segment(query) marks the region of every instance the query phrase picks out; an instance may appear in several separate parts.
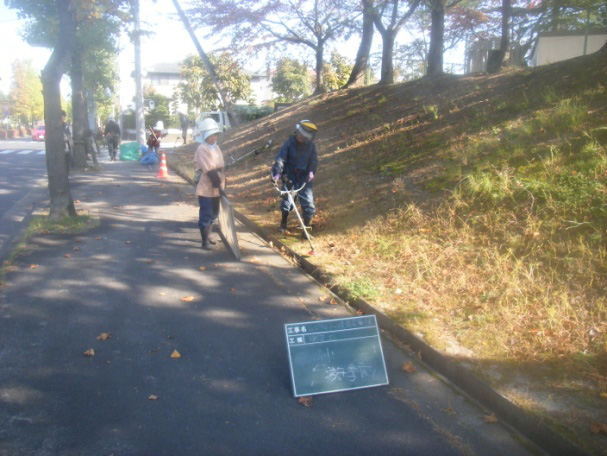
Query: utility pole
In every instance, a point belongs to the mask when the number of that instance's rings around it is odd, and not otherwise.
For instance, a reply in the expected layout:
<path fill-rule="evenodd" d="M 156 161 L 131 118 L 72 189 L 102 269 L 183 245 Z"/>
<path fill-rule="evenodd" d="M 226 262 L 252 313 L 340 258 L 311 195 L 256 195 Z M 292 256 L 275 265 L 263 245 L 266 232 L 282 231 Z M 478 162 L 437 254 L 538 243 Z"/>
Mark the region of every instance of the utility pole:
<path fill-rule="evenodd" d="M 141 145 L 145 144 L 145 129 L 143 93 L 142 80 L 141 56 L 140 9 L 140 0 L 134 0 L 134 20 L 135 20 L 133 37 L 135 54 L 135 82 L 136 88 L 135 105 L 136 137 L 137 142 Z"/>

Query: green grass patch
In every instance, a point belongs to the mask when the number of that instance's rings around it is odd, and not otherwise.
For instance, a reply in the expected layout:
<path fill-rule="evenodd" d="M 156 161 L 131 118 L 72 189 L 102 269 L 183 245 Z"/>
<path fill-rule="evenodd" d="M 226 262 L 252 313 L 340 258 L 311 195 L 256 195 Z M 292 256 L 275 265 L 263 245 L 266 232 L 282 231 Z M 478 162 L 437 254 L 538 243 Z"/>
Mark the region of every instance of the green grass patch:
<path fill-rule="evenodd" d="M 81 211 L 80 215 L 72 216 L 67 216 L 61 219 L 55 221 L 49 220 L 48 213 L 35 215 L 31 220 L 26 230 L 26 239 L 35 234 L 41 233 L 68 234 L 75 234 L 87 231 L 99 226 L 99 219 Z"/>

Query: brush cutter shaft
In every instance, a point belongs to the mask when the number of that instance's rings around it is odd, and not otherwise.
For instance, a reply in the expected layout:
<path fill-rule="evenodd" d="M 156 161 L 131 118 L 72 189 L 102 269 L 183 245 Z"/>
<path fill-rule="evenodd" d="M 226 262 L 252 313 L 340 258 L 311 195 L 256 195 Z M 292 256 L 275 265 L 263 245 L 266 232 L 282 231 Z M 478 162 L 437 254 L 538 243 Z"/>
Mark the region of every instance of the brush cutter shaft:
<path fill-rule="evenodd" d="M 230 157 L 231 159 L 230 163 L 226 166 L 230 166 L 234 164 L 252 154 L 258 155 L 264 151 L 270 148 L 272 144 L 272 139 L 270 139 L 267 143 L 262 146 L 251 151 L 243 155 L 238 158 L 234 158 L 233 156 Z"/>
<path fill-rule="evenodd" d="M 283 183 L 284 187 L 284 190 L 281 190 L 275 181 L 274 185 L 276 189 L 280 194 L 282 196 L 286 195 L 291 207 L 292 207 L 300 224 L 301 224 L 304 234 L 310 245 L 311 251 L 314 252 L 314 247 L 311 240 L 310 236 L 295 203 L 295 197 L 300 191 L 304 189 L 307 184 L 308 183 L 304 183 L 298 190 L 293 189 L 289 190 L 286 182 Z"/>

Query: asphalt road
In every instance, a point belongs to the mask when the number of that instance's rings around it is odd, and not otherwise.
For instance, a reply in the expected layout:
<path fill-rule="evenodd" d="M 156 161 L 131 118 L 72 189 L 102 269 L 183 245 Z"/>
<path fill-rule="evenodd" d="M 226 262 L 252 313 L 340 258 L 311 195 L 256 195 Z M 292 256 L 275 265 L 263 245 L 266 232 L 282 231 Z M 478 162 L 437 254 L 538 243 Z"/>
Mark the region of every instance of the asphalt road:
<path fill-rule="evenodd" d="M 45 176 L 46 172 L 46 165 L 43 142 L 36 142 L 29 140 L 16 140 L 14 141 L 0 141 L 0 218 L 8 211 L 33 188 L 37 185 L 39 179 Z"/>
<path fill-rule="evenodd" d="M 72 195 L 78 200 L 77 209 L 99 217 L 99 227 L 78 235 L 41 235 L 33 237 L 6 277 L 7 284 L 0 292 L 0 455 L 489 455 L 536 455 L 529 443 L 499 423 L 487 423 L 489 414 L 407 353 L 383 337 L 390 386 L 316 396 L 309 408 L 299 403 L 292 394 L 284 331 L 285 323 L 352 316 L 344 306 L 331 305 L 324 289 L 291 265 L 257 237 L 240 228 L 239 239 L 244 261 L 236 263 L 220 243 L 214 252 L 202 252 L 196 226 L 197 206 L 190 187 L 174 176 L 168 181 L 155 178 L 157 170 L 134 163 L 104 163 L 102 172 L 72 177 Z M 416 372 L 408 373 L 401 368 L 406 361 L 415 364 Z M 96 339 L 103 333 L 111 334 L 108 340 Z M 176 349 L 182 357 L 170 357 Z M 83 355 L 92 348 L 95 356 Z"/>
<path fill-rule="evenodd" d="M 7 244 L 19 230 L 24 219 L 31 210 L 34 200 L 39 200 L 40 186 L 46 175 L 46 166 L 44 142 L 36 142 L 29 139 L 17 139 L 13 140 L 0 140 L 0 254 L 6 250 Z"/>

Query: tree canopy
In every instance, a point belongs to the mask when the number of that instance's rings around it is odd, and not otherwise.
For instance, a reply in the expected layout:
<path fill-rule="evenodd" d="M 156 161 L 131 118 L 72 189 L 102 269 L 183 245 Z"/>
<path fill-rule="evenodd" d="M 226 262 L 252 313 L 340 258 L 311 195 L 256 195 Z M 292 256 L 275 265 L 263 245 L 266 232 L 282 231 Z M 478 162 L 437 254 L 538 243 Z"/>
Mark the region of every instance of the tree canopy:
<path fill-rule="evenodd" d="M 302 46 L 314 52 L 315 64 L 316 92 L 324 90 L 322 72 L 324 61 L 324 54 L 328 43 L 344 36 L 355 16 L 361 14 L 356 7 L 358 2 L 351 0 L 292 0 L 278 2 L 274 0 L 255 1 L 251 0 L 196 0 L 190 13 L 194 15 L 193 22 L 200 26 L 208 27 L 210 34 L 222 34 L 231 38 L 231 49 L 242 52 L 263 48 L 282 47 L 289 45 Z"/>
<path fill-rule="evenodd" d="M 294 102 L 310 94 L 310 79 L 307 66 L 291 58 L 283 58 L 277 62 L 275 74 L 272 78 L 272 89 L 278 95 L 277 102 Z"/>
<path fill-rule="evenodd" d="M 13 63 L 13 82 L 11 86 L 10 93 L 11 113 L 14 120 L 21 124 L 31 126 L 32 123 L 43 119 L 44 111 L 44 105 L 42 91 L 42 84 L 39 73 L 33 67 L 31 60 L 18 60 Z"/>
<path fill-rule="evenodd" d="M 178 84 L 176 90 L 176 96 L 188 106 L 188 110 L 198 114 L 203 111 L 223 108 L 217 89 L 207 69 L 199 56 L 190 56 L 183 63 L 181 69 L 181 76 L 184 80 Z M 215 69 L 216 74 L 223 84 L 227 94 L 231 100 L 242 100 L 248 102 L 251 96 L 250 78 L 239 63 L 227 52 L 212 54 L 208 56 Z"/>

